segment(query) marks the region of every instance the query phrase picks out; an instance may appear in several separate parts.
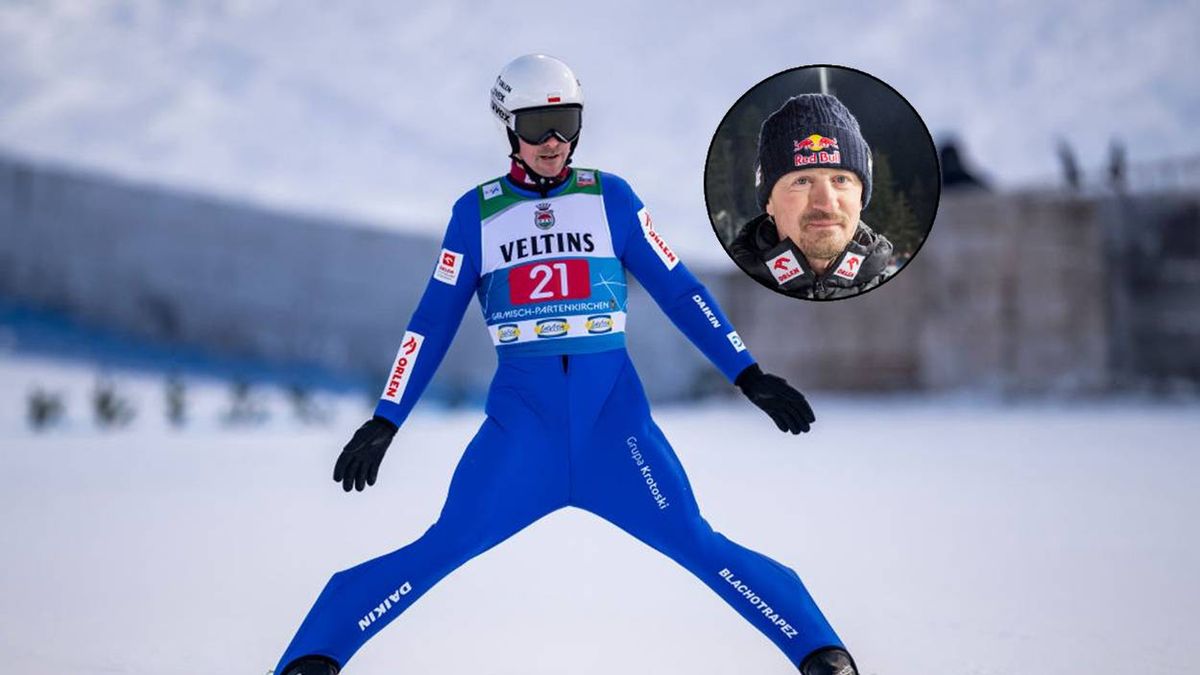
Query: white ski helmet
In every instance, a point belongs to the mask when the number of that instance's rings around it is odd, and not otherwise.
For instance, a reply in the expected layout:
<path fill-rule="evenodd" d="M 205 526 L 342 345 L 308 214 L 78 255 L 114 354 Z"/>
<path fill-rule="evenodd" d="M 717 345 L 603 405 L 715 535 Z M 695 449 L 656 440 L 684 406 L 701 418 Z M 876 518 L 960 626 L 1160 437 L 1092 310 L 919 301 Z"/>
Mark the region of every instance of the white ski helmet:
<path fill-rule="evenodd" d="M 491 111 L 507 132 L 512 152 L 516 153 L 518 135 L 531 144 L 540 144 L 553 135 L 570 144 L 572 154 L 578 139 L 583 105 L 582 90 L 577 78 L 566 64 L 550 55 L 531 54 L 518 57 L 503 68 L 491 90 Z M 524 125 L 518 125 L 518 118 L 523 118 Z M 536 135 L 531 139 L 529 129 Z M 530 113 L 521 116 L 522 110 Z"/>

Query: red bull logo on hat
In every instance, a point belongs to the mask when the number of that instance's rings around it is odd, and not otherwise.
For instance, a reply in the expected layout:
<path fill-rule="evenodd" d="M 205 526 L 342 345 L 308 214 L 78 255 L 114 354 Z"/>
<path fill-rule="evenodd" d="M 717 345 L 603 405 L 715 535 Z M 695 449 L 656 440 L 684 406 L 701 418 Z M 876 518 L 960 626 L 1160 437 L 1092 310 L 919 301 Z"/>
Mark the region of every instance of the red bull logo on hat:
<path fill-rule="evenodd" d="M 804 138 L 793 141 L 796 167 L 821 164 L 841 164 L 841 158 L 837 138 L 828 137 L 818 134 L 812 134 Z"/>

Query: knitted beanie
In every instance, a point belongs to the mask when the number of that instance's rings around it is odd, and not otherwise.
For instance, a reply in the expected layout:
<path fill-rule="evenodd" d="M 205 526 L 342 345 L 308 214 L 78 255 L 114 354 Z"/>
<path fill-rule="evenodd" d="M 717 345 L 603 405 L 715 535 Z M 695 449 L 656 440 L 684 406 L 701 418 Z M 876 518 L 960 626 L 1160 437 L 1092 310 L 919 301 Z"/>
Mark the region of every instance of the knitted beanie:
<path fill-rule="evenodd" d="M 872 161 L 869 147 L 862 135 L 856 118 L 836 97 L 824 94 L 804 94 L 791 98 L 765 120 L 760 130 L 756 171 L 756 185 L 759 207 L 765 209 L 774 185 L 786 173 L 807 168 L 841 167 L 854 172 L 862 180 L 862 207 L 867 207 L 872 191 Z"/>

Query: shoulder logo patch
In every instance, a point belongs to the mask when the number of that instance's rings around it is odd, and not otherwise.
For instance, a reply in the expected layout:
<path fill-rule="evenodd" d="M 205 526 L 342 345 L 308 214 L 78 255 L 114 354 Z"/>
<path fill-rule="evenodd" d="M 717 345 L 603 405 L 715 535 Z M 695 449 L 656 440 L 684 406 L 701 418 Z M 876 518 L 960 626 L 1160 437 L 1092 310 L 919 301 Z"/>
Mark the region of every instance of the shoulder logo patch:
<path fill-rule="evenodd" d="M 434 273 L 434 278 L 449 285 L 456 285 L 457 280 L 462 264 L 462 254 L 442 248 L 439 258 L 437 266 Z"/>
<path fill-rule="evenodd" d="M 803 274 L 803 270 L 792 251 L 788 250 L 766 261 L 767 266 L 779 285 L 783 285 L 795 278 Z"/>
<path fill-rule="evenodd" d="M 645 238 L 668 270 L 672 270 L 678 264 L 679 260 L 661 236 L 653 228 L 652 218 L 644 207 L 638 211 L 638 218 Z"/>
<path fill-rule="evenodd" d="M 859 272 L 860 264 L 865 257 L 862 255 L 848 252 L 842 262 L 834 273 L 834 275 L 848 280 L 853 280 Z"/>
<path fill-rule="evenodd" d="M 487 184 L 482 187 L 482 191 L 484 200 L 489 200 L 502 194 L 502 188 L 499 181 L 494 181 L 494 182 Z"/>
<path fill-rule="evenodd" d="M 583 170 L 577 172 L 577 177 L 576 181 L 578 186 L 585 187 L 594 185 L 596 181 L 594 172 L 590 171 L 581 171 Z"/>

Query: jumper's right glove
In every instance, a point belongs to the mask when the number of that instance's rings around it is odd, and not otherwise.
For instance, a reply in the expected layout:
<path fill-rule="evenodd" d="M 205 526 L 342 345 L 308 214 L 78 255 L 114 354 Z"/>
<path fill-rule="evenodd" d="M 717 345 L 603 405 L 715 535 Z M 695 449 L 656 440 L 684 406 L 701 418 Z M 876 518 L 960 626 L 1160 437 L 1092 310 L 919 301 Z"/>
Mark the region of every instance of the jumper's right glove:
<path fill-rule="evenodd" d="M 765 374 L 757 364 L 753 364 L 742 371 L 734 382 L 750 401 L 766 412 L 773 420 L 781 431 L 797 434 L 808 431 L 815 418 L 811 408 L 803 395 L 778 376 Z"/>
<path fill-rule="evenodd" d="M 382 459 L 397 429 L 395 424 L 383 417 L 375 416 L 360 427 L 338 457 L 333 474 L 333 481 L 342 482 L 344 491 L 349 492 L 353 488 L 363 492 L 366 485 L 374 485 Z"/>

